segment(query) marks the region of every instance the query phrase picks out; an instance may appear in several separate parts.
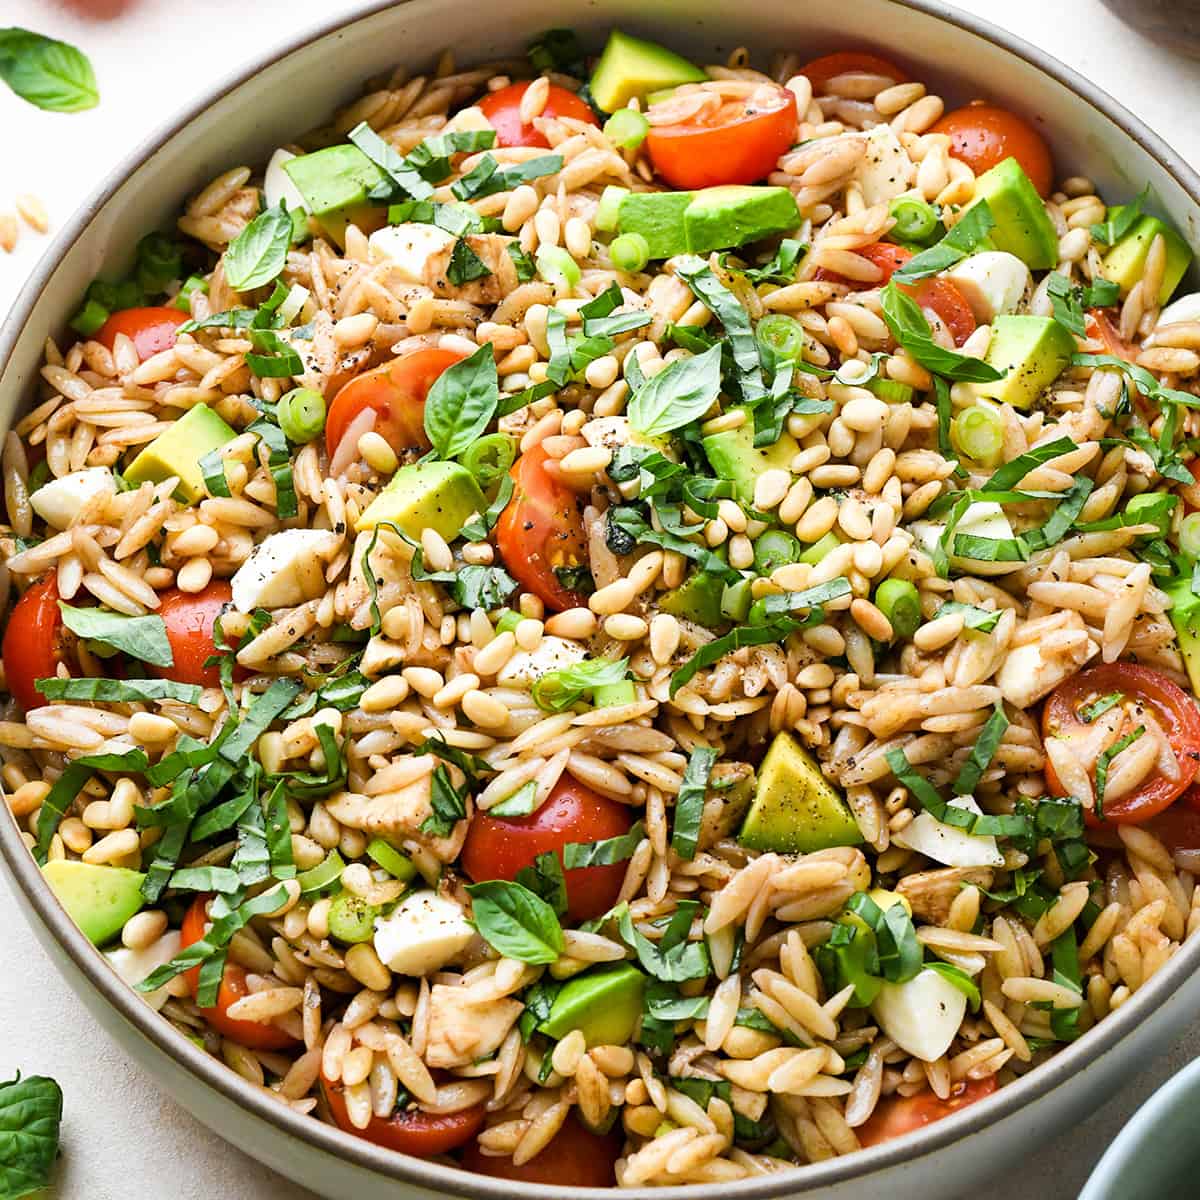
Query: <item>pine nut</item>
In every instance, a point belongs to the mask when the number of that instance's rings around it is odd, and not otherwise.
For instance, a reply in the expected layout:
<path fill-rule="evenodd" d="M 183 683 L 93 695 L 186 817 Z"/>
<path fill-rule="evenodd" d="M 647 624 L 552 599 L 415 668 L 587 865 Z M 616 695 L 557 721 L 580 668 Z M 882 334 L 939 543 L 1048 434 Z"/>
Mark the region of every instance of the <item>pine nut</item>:
<path fill-rule="evenodd" d="M 512 631 L 501 632 L 486 646 L 475 655 L 473 669 L 476 674 L 482 676 L 492 676 L 504 667 L 516 651 L 516 638 Z"/>
<path fill-rule="evenodd" d="M 379 958 L 372 944 L 368 943 L 360 943 L 350 947 L 344 957 L 346 971 L 356 980 L 372 991 L 386 991 L 391 985 L 392 980 L 391 973 Z"/>
<path fill-rule="evenodd" d="M 463 712 L 472 723 L 487 730 L 495 730 L 503 728 L 509 720 L 509 711 L 502 702 L 480 690 L 472 690 L 463 697 L 461 705 Z"/>
<path fill-rule="evenodd" d="M 122 929 L 121 938 L 123 945 L 132 950 L 145 949 L 165 933 L 168 926 L 168 918 L 164 912 L 157 910 L 146 910 L 131 916 Z"/>
<path fill-rule="evenodd" d="M 620 365 L 615 355 L 608 354 L 595 359 L 585 367 L 585 380 L 589 386 L 598 390 L 606 389 L 616 381 L 620 369 Z"/>
<path fill-rule="evenodd" d="M 136 831 L 128 828 L 112 832 L 93 845 L 82 854 L 83 860 L 88 863 L 103 865 L 138 852 L 140 844 L 139 837 Z"/>
<path fill-rule="evenodd" d="M 379 319 L 374 313 L 364 312 L 342 318 L 333 325 L 333 337 L 338 346 L 344 348 L 355 348 L 363 345 L 371 339 L 379 325 Z"/>
<path fill-rule="evenodd" d="M 856 598 L 851 603 L 850 610 L 852 618 L 864 632 L 877 641 L 890 642 L 894 636 L 891 624 L 882 611 L 869 601 L 861 598 Z"/>
<path fill-rule="evenodd" d="M 465 673 L 456 677 L 448 683 L 438 692 L 434 695 L 433 700 L 435 707 L 443 709 L 451 708 L 458 704 L 466 694 L 479 686 L 480 680 L 478 676 L 470 673 Z"/>
<path fill-rule="evenodd" d="M 129 733 L 136 742 L 155 745 L 166 742 L 177 733 L 178 727 L 169 718 L 149 712 L 139 712 L 132 715 L 129 722 Z"/>
<path fill-rule="evenodd" d="M 557 246 L 561 230 L 559 216 L 554 208 L 544 206 L 539 209 L 534 218 L 534 226 L 539 246 L 546 247 Z"/>
<path fill-rule="evenodd" d="M 398 467 L 398 459 L 395 452 L 383 436 L 374 430 L 370 430 L 359 437 L 357 444 L 359 455 L 368 466 L 379 475 L 392 475 Z"/>
<path fill-rule="evenodd" d="M 923 624 L 915 633 L 912 640 L 917 649 L 927 652 L 935 651 L 952 642 L 962 630 L 964 625 L 964 616 L 960 613 L 950 613 Z"/>
<path fill-rule="evenodd" d="M 438 693 L 445 685 L 443 678 L 439 672 L 430 668 L 418 667 L 408 667 L 403 670 L 402 675 L 412 689 L 420 695 L 430 699 Z"/>
<path fill-rule="evenodd" d="M 605 632 L 616 640 L 625 641 L 635 641 L 645 636 L 648 628 L 646 621 L 639 617 L 624 613 L 618 613 L 607 617 L 604 623 Z"/>
<path fill-rule="evenodd" d="M 58 834 L 66 848 L 76 854 L 85 854 L 92 845 L 92 832 L 83 821 L 76 817 L 68 817 L 61 822 L 58 829 Z"/>
<path fill-rule="evenodd" d="M 672 614 L 658 613 L 651 619 L 649 630 L 651 654 L 657 664 L 664 665 L 670 662 L 680 644 L 681 630 L 677 620 Z"/>
<path fill-rule="evenodd" d="M 37 197 L 29 193 L 16 195 L 15 204 L 18 212 L 30 227 L 39 233 L 46 233 L 49 227 L 49 220 L 47 211 L 42 201 Z"/>
<path fill-rule="evenodd" d="M 792 485 L 790 472 L 777 468 L 772 468 L 761 474 L 755 484 L 753 506 L 760 511 L 768 511 L 780 505 L 787 495 Z"/>
<path fill-rule="evenodd" d="M 592 230 L 586 221 L 580 217 L 574 216 L 567 219 L 564 231 L 564 238 L 567 250 L 576 259 L 586 258 L 590 255 L 592 247 Z"/>
<path fill-rule="evenodd" d="M 409 684 L 401 675 L 383 677 L 364 691 L 360 700 L 360 706 L 364 712 L 372 713 L 388 711 L 397 707 L 408 697 L 410 689 Z"/>
<path fill-rule="evenodd" d="M 637 594 L 637 590 L 627 578 L 622 578 L 595 591 L 589 599 L 589 607 L 593 613 L 601 615 L 611 615 L 622 611 L 632 602 Z"/>
<path fill-rule="evenodd" d="M 450 549 L 444 538 L 435 530 L 428 527 L 422 531 L 421 539 L 424 561 L 428 568 L 437 571 L 450 571 L 453 567 L 453 557 Z"/>
<path fill-rule="evenodd" d="M 170 548 L 181 557 L 190 557 L 209 554 L 219 541 L 219 535 L 214 527 L 201 523 L 197 523 L 174 538 Z"/>
<path fill-rule="evenodd" d="M 188 593 L 197 593 L 203 590 L 212 579 L 212 563 L 206 558 L 198 557 L 189 559 L 178 571 L 176 575 L 176 584 L 181 591 Z"/>
<path fill-rule="evenodd" d="M 526 618 L 518 623 L 514 631 L 514 635 L 517 646 L 521 649 L 527 651 L 533 651 L 540 645 L 544 631 L 544 624 L 540 619 Z"/>
<path fill-rule="evenodd" d="M 547 633 L 555 636 L 580 640 L 587 639 L 593 635 L 597 626 L 596 616 L 587 608 L 576 607 L 553 615 L 546 620 L 545 627 Z"/>

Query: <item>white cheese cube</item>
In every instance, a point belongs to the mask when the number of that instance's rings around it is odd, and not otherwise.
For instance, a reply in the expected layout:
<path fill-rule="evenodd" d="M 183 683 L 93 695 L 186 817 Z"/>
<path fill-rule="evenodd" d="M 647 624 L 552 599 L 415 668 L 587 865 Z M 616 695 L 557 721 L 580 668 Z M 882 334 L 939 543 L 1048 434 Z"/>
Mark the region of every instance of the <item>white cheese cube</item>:
<path fill-rule="evenodd" d="M 920 812 L 903 830 L 891 836 L 893 842 L 922 854 L 936 861 L 951 867 L 998 866 L 1003 864 L 1004 858 L 998 850 L 995 838 L 989 835 L 974 835 L 938 820 L 930 812 Z M 964 809 L 978 815 L 982 813 L 972 797 L 958 797 L 949 802 L 950 806 Z"/>
<path fill-rule="evenodd" d="M 394 265 L 396 277 L 406 282 L 422 284 L 428 282 L 430 265 L 451 249 L 455 241 L 454 236 L 433 224 L 405 223 L 399 225 L 386 227 L 371 234 L 369 240 L 369 251 L 372 262 L 390 261 Z"/>
<path fill-rule="evenodd" d="M 909 190 L 915 178 L 916 168 L 890 125 L 885 122 L 873 127 L 866 135 L 866 155 L 855 173 L 867 206 L 890 201 Z"/>
<path fill-rule="evenodd" d="M 553 636 L 544 637 L 534 651 L 518 651 L 499 672 L 498 681 L 502 684 L 519 684 L 530 685 L 546 673 L 576 665 L 587 657 L 586 649 L 580 643 Z"/>
<path fill-rule="evenodd" d="M 977 321 L 982 324 L 990 323 L 997 315 L 1015 312 L 1024 297 L 1031 280 L 1030 272 L 1025 263 L 1010 253 L 999 251 L 986 251 L 968 256 L 945 273 L 955 283 L 969 304 Z"/>
<path fill-rule="evenodd" d="M 105 952 L 106 957 L 119 977 L 132 988 L 148 976 L 158 967 L 172 959 L 180 951 L 181 935 L 179 931 L 168 931 L 147 947 L 137 950 L 122 947 Z M 156 1011 L 161 1010 L 170 994 L 165 986 L 149 993 L 137 993 Z"/>
<path fill-rule="evenodd" d="M 339 542 L 337 536 L 326 530 L 292 529 L 270 535 L 257 547 L 231 579 L 233 604 L 238 611 L 248 614 L 257 608 L 272 609 L 297 605 L 320 595 L 325 587 L 324 568 L 326 559 Z"/>
<path fill-rule="evenodd" d="M 62 530 L 69 528 L 83 508 L 101 493 L 116 495 L 116 483 L 109 467 L 98 466 L 77 471 L 59 478 L 52 479 L 30 495 L 30 503 L 35 512 L 52 527 Z"/>
<path fill-rule="evenodd" d="M 900 984 L 885 982 L 871 1008 L 881 1028 L 902 1050 L 924 1061 L 935 1061 L 948 1050 L 961 1024 L 966 1009 L 967 997 L 935 970 L 924 969 L 912 979 Z"/>
<path fill-rule="evenodd" d="M 463 909 L 456 901 L 423 889 L 405 898 L 389 916 L 377 918 L 375 925 L 374 947 L 381 960 L 393 971 L 403 975 L 422 976 L 441 969 L 462 953 L 476 934 Z"/>

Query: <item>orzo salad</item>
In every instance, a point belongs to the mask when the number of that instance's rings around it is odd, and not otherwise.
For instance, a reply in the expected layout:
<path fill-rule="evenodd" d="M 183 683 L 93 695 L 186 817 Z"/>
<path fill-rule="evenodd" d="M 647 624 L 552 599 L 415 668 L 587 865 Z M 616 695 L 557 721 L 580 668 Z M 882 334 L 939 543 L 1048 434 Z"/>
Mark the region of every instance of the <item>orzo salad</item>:
<path fill-rule="evenodd" d="M 379 77 L 358 102 L 256 166 L 235 165 L 190 198 L 173 232 L 147 234 L 127 277 L 93 282 L 63 342 L 47 342 L 40 391 L 3 445 L 6 705 L 0 735 L 7 802 L 52 888 L 83 931 L 164 1019 L 281 1103 L 383 1147 L 514 1180 L 595 1186 L 730 1182 L 850 1153 L 933 1122 L 1020 1077 L 1131 998 L 1199 924 L 1194 873 L 1200 868 L 1200 572 L 1200 293 L 1179 294 L 1192 252 L 1146 196 L 1101 199 L 1088 178 L 1056 169 L 1045 129 L 984 99 L 953 111 L 893 59 L 848 48 L 816 58 L 793 47 L 760 72 L 742 49 L 708 67 L 618 30 L 591 59 L 568 30 L 552 30 L 516 60 Z"/>

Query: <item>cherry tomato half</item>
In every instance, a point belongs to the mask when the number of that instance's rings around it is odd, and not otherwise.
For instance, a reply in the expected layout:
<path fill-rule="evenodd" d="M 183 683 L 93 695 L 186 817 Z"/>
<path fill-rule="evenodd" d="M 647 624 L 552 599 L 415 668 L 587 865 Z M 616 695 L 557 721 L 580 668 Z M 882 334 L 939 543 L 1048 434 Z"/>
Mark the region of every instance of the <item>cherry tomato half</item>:
<path fill-rule="evenodd" d="M 485 1121 L 486 1109 L 483 1103 L 452 1113 L 432 1114 L 416 1109 L 398 1111 L 385 1118 L 373 1116 L 365 1128 L 356 1127 L 350 1120 L 342 1082 L 333 1083 L 322 1075 L 321 1088 L 335 1124 L 344 1131 L 380 1146 L 415 1157 L 426 1158 L 444 1154 L 462 1145 L 479 1131 Z"/>
<path fill-rule="evenodd" d="M 213 635 L 214 623 L 224 607 L 232 602 L 231 584 L 225 580 L 215 580 L 198 593 L 185 593 L 175 587 L 161 594 L 158 613 L 163 619 L 174 662 L 172 667 L 154 668 L 161 677 L 182 683 L 210 687 L 220 686 L 219 668 L 215 666 L 205 667 L 205 661 L 217 653 Z"/>
<path fill-rule="evenodd" d="M 552 610 L 559 611 L 586 604 L 584 597 L 561 582 L 555 571 L 585 565 L 588 559 L 581 513 L 582 505 L 576 493 L 553 478 L 546 470 L 547 451 L 539 445 L 519 457 L 510 471 L 515 487 L 512 497 L 500 516 L 495 531 L 497 545 L 507 568 L 524 589 L 535 594 Z"/>
<path fill-rule="evenodd" d="M 798 124 L 795 96 L 789 89 L 764 85 L 749 96 L 730 100 L 685 115 L 692 95 L 669 99 L 657 109 L 680 106 L 680 121 L 668 124 L 652 124 L 646 138 L 647 151 L 656 173 L 675 187 L 688 190 L 730 184 L 751 184 L 766 177 L 795 140 Z"/>
<path fill-rule="evenodd" d="M 1009 157 L 1014 157 L 1043 198 L 1050 194 L 1054 179 L 1051 152 L 1044 138 L 1028 121 L 1007 109 L 981 102 L 976 102 L 945 115 L 935 124 L 930 132 L 950 136 L 950 155 L 968 164 L 977 176 Z"/>
<path fill-rule="evenodd" d="M 995 1076 L 956 1084 L 947 1100 L 940 1100 L 931 1090 L 909 1097 L 894 1095 L 881 1099 L 869 1119 L 855 1131 L 861 1146 L 865 1148 L 911 1133 L 991 1095 L 998 1088 Z"/>
<path fill-rule="evenodd" d="M 245 970 L 239 965 L 227 962 L 224 969 L 215 1007 L 200 1009 L 209 1025 L 224 1037 L 252 1049 L 271 1050 L 283 1050 L 296 1045 L 296 1039 L 278 1027 L 268 1023 L 236 1019 L 228 1016 L 228 1009 L 236 1001 L 249 994 Z M 198 941 L 204 936 L 208 922 L 207 909 L 209 895 L 200 895 L 193 902 L 181 924 L 181 950 Z M 198 991 L 200 968 L 196 967 L 185 974 L 193 995 Z"/>
<path fill-rule="evenodd" d="M 25 591 L 12 610 L 3 637 L 2 654 L 8 690 L 27 711 L 45 704 L 45 697 L 33 686 L 36 680 L 56 676 L 58 663 L 62 660 L 62 623 L 56 574 L 52 571 Z"/>
<path fill-rule="evenodd" d="M 825 55 L 811 61 L 798 71 L 811 81 L 814 95 L 823 94 L 830 80 L 840 75 L 865 73 L 884 76 L 898 83 L 909 81 L 910 75 L 892 61 L 868 52 L 842 51 Z"/>
<path fill-rule="evenodd" d="M 901 290 L 914 297 L 921 306 L 936 313 L 950 332 L 956 346 L 961 346 L 977 326 L 971 306 L 954 282 L 946 278 L 930 277 L 915 285 L 899 284 Z M 862 247 L 856 252 L 877 266 L 884 274 L 879 286 L 888 282 L 897 270 L 913 257 L 913 253 L 905 247 L 891 243 L 879 242 Z M 852 280 L 824 268 L 818 268 L 814 278 L 855 285 Z"/>
<path fill-rule="evenodd" d="M 1139 723 L 1139 713 L 1151 716 L 1166 736 L 1177 759 L 1177 777 L 1170 778 L 1156 765 L 1143 782 L 1131 791 L 1104 802 L 1102 821 L 1089 808 L 1084 811 L 1089 825 L 1120 824 L 1140 824 L 1164 809 L 1192 783 L 1200 763 L 1200 712 L 1194 700 L 1166 676 L 1151 668 L 1126 662 L 1117 662 L 1088 669 L 1066 680 L 1048 698 L 1043 709 L 1043 738 L 1058 737 L 1082 743 L 1092 727 L 1080 718 L 1080 709 L 1098 698 L 1120 692 L 1127 713 L 1125 723 L 1131 732 Z M 1048 758 L 1045 769 L 1047 782 L 1055 795 L 1067 794 Z M 1099 746 L 1085 753 L 1084 767 L 1092 777 Z"/>
<path fill-rule="evenodd" d="M 549 147 L 549 141 L 533 124 L 521 122 L 520 103 L 531 81 L 522 81 L 510 84 L 486 95 L 479 101 L 478 106 L 496 132 L 496 145 L 504 147 Z M 566 88 L 551 84 L 546 103 L 540 115 L 547 117 L 565 117 L 595 125 L 599 124 L 591 107 L 577 95 Z"/>
<path fill-rule="evenodd" d="M 157 353 L 171 348 L 175 344 L 178 326 L 190 319 L 189 315 L 174 307 L 153 306 L 120 310 L 110 315 L 93 339 L 101 343 L 111 350 L 114 346 L 116 335 L 121 332 L 132 339 L 140 360 L 144 361 Z"/>
<path fill-rule="evenodd" d="M 565 773 L 540 808 L 527 817 L 498 817 L 478 811 L 471 820 L 461 858 L 463 870 L 476 882 L 496 879 L 514 880 L 520 869 L 531 866 L 539 853 L 555 852 L 561 863 L 564 844 L 593 842 L 626 834 L 632 824 L 631 809 L 584 786 Z M 625 872 L 625 863 L 564 870 L 568 901 L 568 917 L 573 921 L 587 920 L 607 912 L 617 900 Z"/>
<path fill-rule="evenodd" d="M 365 408 L 372 408 L 376 415 L 374 428 L 398 454 L 411 450 L 422 452 L 430 447 L 423 421 L 425 400 L 431 387 L 442 372 L 465 356 L 457 351 L 434 348 L 424 348 L 413 351 L 355 377 L 339 389 L 330 407 L 325 428 L 327 452 L 332 457 L 348 427 Z"/>
<path fill-rule="evenodd" d="M 1140 352 L 1140 348 L 1124 340 L 1107 310 L 1100 308 L 1092 308 L 1087 311 L 1085 319 L 1085 333 L 1090 340 L 1099 340 L 1104 344 L 1105 352 L 1133 363 Z"/>
<path fill-rule="evenodd" d="M 615 1187 L 614 1165 L 623 1147 L 623 1139 L 617 1132 L 601 1135 L 591 1132 L 572 1113 L 547 1146 L 532 1159 L 516 1166 L 510 1156 L 486 1156 L 474 1141 L 463 1152 L 462 1166 L 476 1173 L 516 1181 L 544 1184 L 554 1188 L 564 1186 L 606 1188 Z"/>

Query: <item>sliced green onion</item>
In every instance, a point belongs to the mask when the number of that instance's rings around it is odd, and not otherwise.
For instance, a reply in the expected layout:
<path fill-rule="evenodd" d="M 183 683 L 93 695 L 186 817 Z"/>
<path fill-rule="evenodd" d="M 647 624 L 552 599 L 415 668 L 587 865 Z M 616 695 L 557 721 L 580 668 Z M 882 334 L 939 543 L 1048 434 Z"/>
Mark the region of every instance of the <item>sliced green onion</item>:
<path fill-rule="evenodd" d="M 116 302 L 111 307 L 115 310 L 122 310 L 141 306 L 144 302 L 145 298 L 144 290 L 138 281 L 131 279 L 122 281 L 115 285 L 115 296 Z"/>
<path fill-rule="evenodd" d="M 344 890 L 335 897 L 329 909 L 328 918 L 329 935 L 337 941 L 347 944 L 355 944 L 371 941 L 374 931 L 374 921 L 381 911 L 376 907 L 368 904 L 361 898 Z"/>
<path fill-rule="evenodd" d="M 609 247 L 610 259 L 617 270 L 628 272 L 642 271 L 649 261 L 649 244 L 645 237 L 637 233 L 624 233 L 613 239 Z"/>
<path fill-rule="evenodd" d="M 797 363 L 803 361 L 804 353 L 805 331 L 797 320 L 785 314 L 775 313 L 762 318 L 757 324 L 756 335 L 758 342 L 771 353 L 776 361 Z"/>
<path fill-rule="evenodd" d="M 593 707 L 615 707 L 634 703 L 636 699 L 636 691 L 632 680 L 623 680 L 613 684 L 599 686 L 593 690 Z"/>
<path fill-rule="evenodd" d="M 617 228 L 619 208 L 623 200 L 629 193 L 629 188 L 614 185 L 610 185 L 605 187 L 598 204 L 594 220 L 595 228 L 602 231 L 611 232 Z"/>
<path fill-rule="evenodd" d="M 334 885 L 339 879 L 346 865 L 337 849 L 333 849 L 321 863 L 297 876 L 297 881 L 300 885 L 302 894 L 308 894 L 321 891 Z"/>
<path fill-rule="evenodd" d="M 563 248 L 556 246 L 546 246 L 539 251 L 536 258 L 536 265 L 538 272 L 545 281 L 552 284 L 564 284 L 571 289 L 581 281 L 582 273 L 574 258 Z"/>
<path fill-rule="evenodd" d="M 497 633 L 511 632 L 515 631 L 517 625 L 524 619 L 521 614 L 512 610 L 505 609 L 501 612 L 496 621 L 496 629 Z"/>
<path fill-rule="evenodd" d="M 753 593 L 750 579 L 741 579 L 736 582 L 727 584 L 723 587 L 720 605 L 721 613 L 727 620 L 740 623 L 745 621 L 749 614 L 753 600 Z"/>
<path fill-rule="evenodd" d="M 910 385 L 877 376 L 863 385 L 879 398 L 888 403 L 894 404 L 911 403 L 915 395 L 915 389 Z"/>
<path fill-rule="evenodd" d="M 604 135 L 616 146 L 622 149 L 634 149 L 641 145 L 650 129 L 647 119 L 641 112 L 628 108 L 621 108 L 614 112 L 603 126 Z"/>
<path fill-rule="evenodd" d="M 951 426 L 951 438 L 960 453 L 982 465 L 990 467 L 998 465 L 1002 458 L 1004 445 L 1004 429 L 1003 420 L 999 410 L 989 405 L 977 404 L 955 416 Z"/>
<path fill-rule="evenodd" d="M 898 579 L 887 579 L 877 587 L 874 599 L 875 604 L 891 623 L 895 636 L 907 641 L 921 624 L 921 609 L 917 589 L 910 581 Z"/>
<path fill-rule="evenodd" d="M 813 565 L 820 563 L 830 552 L 842 544 L 840 539 L 832 532 L 828 532 L 804 551 L 800 556 L 799 561 Z"/>
<path fill-rule="evenodd" d="M 930 237 L 938 226 L 938 215 L 934 208 L 925 201 L 912 196 L 901 196 L 892 201 L 890 208 L 890 214 L 896 223 L 891 230 L 892 235 L 903 241 L 921 242 Z"/>
<path fill-rule="evenodd" d="M 320 392 L 310 388 L 295 388 L 284 395 L 278 403 L 277 412 L 279 426 L 290 441 L 299 444 L 305 444 L 316 438 L 324 430 L 326 415 L 326 403 Z"/>
<path fill-rule="evenodd" d="M 777 567 L 799 561 L 804 551 L 804 547 L 794 535 L 783 530 L 767 530 L 754 543 L 754 566 L 759 575 L 770 575 Z"/>
<path fill-rule="evenodd" d="M 1200 559 L 1200 512 L 1194 512 L 1185 517 L 1180 524 L 1178 538 L 1180 550 L 1190 559 L 1195 560 Z"/>
<path fill-rule="evenodd" d="M 506 434 L 496 433 L 481 438 L 472 444 L 460 457 L 461 464 L 473 475 L 481 490 L 487 493 L 502 479 L 514 462 L 516 454 L 516 444 L 513 438 Z"/>
<path fill-rule="evenodd" d="M 50 471 L 48 461 L 43 458 L 31 469 L 27 482 L 27 491 L 32 493 L 50 480 Z"/>
<path fill-rule="evenodd" d="M 110 315 L 109 309 L 95 299 L 88 299 L 80 310 L 69 322 L 70 326 L 84 337 L 90 337 L 99 331 Z"/>
<path fill-rule="evenodd" d="M 96 277 L 88 287 L 85 299 L 94 301 L 111 311 L 119 307 L 119 296 L 117 284 L 101 279 Z"/>
<path fill-rule="evenodd" d="M 183 273 L 182 247 L 166 234 L 155 232 L 143 237 L 138 243 L 136 253 L 137 259 L 136 274 L 141 287 L 148 293 L 155 293 L 164 291 L 168 283 L 181 277 Z"/>
<path fill-rule="evenodd" d="M 191 275 L 185 280 L 173 302 L 175 306 L 185 312 L 191 313 L 191 300 L 193 295 L 198 292 L 202 294 L 208 294 L 208 283 L 204 278 L 198 275 Z"/>
<path fill-rule="evenodd" d="M 383 869 L 396 879 L 406 882 L 414 878 L 417 872 L 411 860 L 397 850 L 389 843 L 380 838 L 374 838 L 366 848 L 367 855 Z"/>

